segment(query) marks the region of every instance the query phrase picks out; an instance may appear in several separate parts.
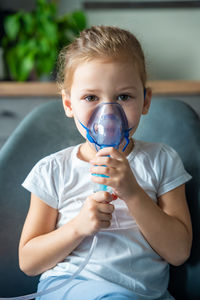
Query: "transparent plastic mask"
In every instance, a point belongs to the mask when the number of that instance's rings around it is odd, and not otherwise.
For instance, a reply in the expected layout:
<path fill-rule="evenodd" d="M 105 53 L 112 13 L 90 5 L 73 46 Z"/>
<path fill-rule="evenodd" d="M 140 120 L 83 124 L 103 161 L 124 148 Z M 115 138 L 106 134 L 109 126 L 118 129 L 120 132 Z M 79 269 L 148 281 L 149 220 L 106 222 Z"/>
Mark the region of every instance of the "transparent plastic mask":
<path fill-rule="evenodd" d="M 84 128 L 86 129 L 87 133 L 86 137 L 90 142 L 95 144 L 95 147 L 97 151 L 102 148 L 107 147 L 113 147 L 118 149 L 124 138 L 126 140 L 126 144 L 123 150 L 124 151 L 127 146 L 129 142 L 129 131 L 132 130 L 128 128 L 128 122 L 125 114 L 123 109 L 120 104 L 116 103 L 100 103 L 96 108 L 92 114 L 86 126 L 79 121 Z"/>

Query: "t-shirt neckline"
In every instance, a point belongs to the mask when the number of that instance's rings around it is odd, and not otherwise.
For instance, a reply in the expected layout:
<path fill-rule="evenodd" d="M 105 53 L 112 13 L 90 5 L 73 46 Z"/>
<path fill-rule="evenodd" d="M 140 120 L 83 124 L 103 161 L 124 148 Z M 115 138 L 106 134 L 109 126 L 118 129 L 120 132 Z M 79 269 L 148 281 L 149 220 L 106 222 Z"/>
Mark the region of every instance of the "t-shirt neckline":
<path fill-rule="evenodd" d="M 73 150 L 73 153 L 72 153 L 74 161 L 79 165 L 77 166 L 85 166 L 85 167 L 89 165 L 90 165 L 90 163 L 79 158 L 78 156 L 78 152 L 80 148 L 83 143 L 76 145 Z M 136 140 L 134 140 L 134 147 L 127 157 L 127 158 L 129 162 L 129 163 L 133 160 L 136 155 L 136 154 L 138 151 L 138 141 Z"/>

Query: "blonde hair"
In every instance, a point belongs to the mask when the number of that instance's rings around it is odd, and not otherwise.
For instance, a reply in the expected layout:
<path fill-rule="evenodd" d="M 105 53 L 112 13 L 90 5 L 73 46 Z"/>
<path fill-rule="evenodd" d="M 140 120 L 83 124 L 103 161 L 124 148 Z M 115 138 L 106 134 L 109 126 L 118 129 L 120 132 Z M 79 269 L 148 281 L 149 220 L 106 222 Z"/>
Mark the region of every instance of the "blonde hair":
<path fill-rule="evenodd" d="M 73 80 L 73 75 L 76 68 L 80 63 L 94 59 L 100 58 L 104 59 L 113 60 L 121 60 L 132 61 L 138 68 L 143 86 L 145 87 L 147 74 L 146 76 L 145 60 L 143 51 L 139 42 L 135 36 L 131 33 L 129 31 L 112 26 L 92 26 L 92 27 L 81 32 L 79 37 L 78 37 L 70 44 L 62 49 L 58 57 L 57 72 L 57 83 L 60 90 L 65 88 L 69 91 Z"/>

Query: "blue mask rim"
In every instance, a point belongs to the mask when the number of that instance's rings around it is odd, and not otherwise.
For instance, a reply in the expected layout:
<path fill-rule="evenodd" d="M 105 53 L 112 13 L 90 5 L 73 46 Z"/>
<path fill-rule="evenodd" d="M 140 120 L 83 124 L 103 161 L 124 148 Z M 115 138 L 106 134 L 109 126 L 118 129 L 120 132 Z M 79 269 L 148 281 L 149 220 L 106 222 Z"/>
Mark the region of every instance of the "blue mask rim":
<path fill-rule="evenodd" d="M 78 120 L 81 125 L 86 131 L 86 137 L 89 142 L 93 144 L 95 144 L 96 151 L 100 150 L 96 147 L 99 147 L 101 149 L 107 147 L 109 147 L 106 145 L 99 145 L 90 134 L 90 129 L 86 126 L 78 119 Z M 125 151 L 127 147 L 130 142 L 129 136 L 129 132 L 133 129 L 133 127 L 124 131 L 124 134 L 123 139 L 125 139 L 126 143 L 122 150 L 123 153 Z M 111 145 L 108 146 L 113 148 L 118 149 L 120 144 L 113 144 Z M 117 104 L 119 103 L 111 102 L 102 102 L 102 103 L 98 105 L 113 104 Z"/>

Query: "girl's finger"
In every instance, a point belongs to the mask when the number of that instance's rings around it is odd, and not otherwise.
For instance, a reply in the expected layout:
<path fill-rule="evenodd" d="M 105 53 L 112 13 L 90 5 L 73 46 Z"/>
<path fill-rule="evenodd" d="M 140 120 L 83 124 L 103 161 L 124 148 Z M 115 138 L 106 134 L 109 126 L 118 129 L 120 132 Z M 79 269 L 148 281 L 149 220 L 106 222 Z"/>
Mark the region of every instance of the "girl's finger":
<path fill-rule="evenodd" d="M 115 192 L 118 190 L 119 186 L 119 180 L 118 182 L 117 178 L 108 177 L 96 176 L 91 176 L 91 179 L 94 183 L 103 185 L 111 187 L 113 190 L 114 191 L 115 191 L 112 195 L 113 198 L 112 201 L 117 199 L 119 195 L 118 196 L 118 192 Z"/>
<path fill-rule="evenodd" d="M 113 168 L 117 168 L 115 167 L 119 166 L 120 161 L 112 158 L 108 156 L 97 156 L 92 160 L 89 162 L 94 165 L 108 166 Z"/>
<path fill-rule="evenodd" d="M 110 221 L 112 218 L 112 214 L 110 213 L 105 213 L 99 212 L 98 215 L 98 219 L 102 221 Z"/>
<path fill-rule="evenodd" d="M 105 185 L 108 186 L 113 187 L 112 182 L 114 181 L 109 177 L 99 176 L 95 176 L 95 175 L 91 177 L 91 180 L 96 183 L 99 184 Z M 98 201 L 101 202 L 103 201 Z"/>
<path fill-rule="evenodd" d="M 109 228 L 111 223 L 109 222 L 111 221 L 101 221 L 101 228 L 104 229 Z"/>
<path fill-rule="evenodd" d="M 119 152 L 118 150 L 112 147 L 107 147 L 103 148 L 97 152 L 96 156 L 98 157 L 99 156 L 109 156 L 119 160 L 123 158 L 124 158 L 124 154 Z"/>
<path fill-rule="evenodd" d="M 104 203 L 113 201 L 113 197 L 112 196 L 109 192 L 103 191 L 99 191 L 95 193 L 92 196 L 93 199 L 98 202 Z M 91 176 L 94 177 L 96 176 Z"/>
<path fill-rule="evenodd" d="M 103 166 L 95 165 L 96 166 L 92 166 L 90 169 L 90 171 L 93 176 L 95 176 L 95 174 L 100 174 L 108 176 L 114 176 L 116 173 L 116 169 L 112 168 L 108 168 L 107 166 Z"/>

